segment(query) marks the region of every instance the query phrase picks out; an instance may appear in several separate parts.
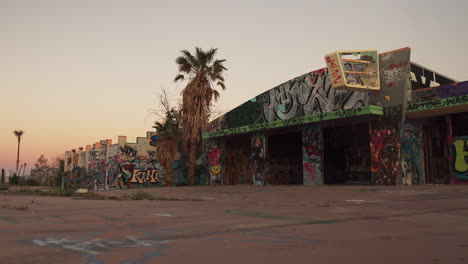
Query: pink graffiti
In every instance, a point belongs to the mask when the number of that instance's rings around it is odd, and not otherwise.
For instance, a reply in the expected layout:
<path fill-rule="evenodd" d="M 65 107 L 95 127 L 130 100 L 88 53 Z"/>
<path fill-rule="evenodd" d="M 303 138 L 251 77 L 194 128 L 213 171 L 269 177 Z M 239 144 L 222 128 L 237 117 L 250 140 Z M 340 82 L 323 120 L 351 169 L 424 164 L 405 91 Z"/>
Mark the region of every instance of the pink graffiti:
<path fill-rule="evenodd" d="M 305 162 L 304 161 L 304 166 L 306 170 L 308 173 L 309 177 L 313 180 L 315 180 L 315 166 L 309 163 Z"/>
<path fill-rule="evenodd" d="M 220 159 L 221 155 L 221 150 L 217 148 L 211 148 L 208 154 L 209 162 L 212 166 L 220 165 L 221 163 Z"/>

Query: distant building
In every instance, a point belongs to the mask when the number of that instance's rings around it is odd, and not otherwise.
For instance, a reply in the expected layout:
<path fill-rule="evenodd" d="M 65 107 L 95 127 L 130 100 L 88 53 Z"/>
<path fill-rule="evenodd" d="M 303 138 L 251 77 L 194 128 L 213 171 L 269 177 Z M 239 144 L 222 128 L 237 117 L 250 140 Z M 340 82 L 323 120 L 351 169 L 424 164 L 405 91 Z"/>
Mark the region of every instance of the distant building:
<path fill-rule="evenodd" d="M 128 143 L 126 136 L 119 136 L 117 144 L 112 144 L 112 139 L 102 140 L 92 145 L 87 145 L 85 150 L 82 148 L 74 149 L 65 153 L 65 168 L 64 185 L 69 186 L 76 185 L 96 190 L 102 190 L 123 188 L 129 185 L 160 184 L 164 184 L 164 171 L 162 167 L 156 159 L 155 150 L 155 146 L 157 139 L 157 133 L 148 131 L 146 137 L 138 137 L 135 143 Z"/>

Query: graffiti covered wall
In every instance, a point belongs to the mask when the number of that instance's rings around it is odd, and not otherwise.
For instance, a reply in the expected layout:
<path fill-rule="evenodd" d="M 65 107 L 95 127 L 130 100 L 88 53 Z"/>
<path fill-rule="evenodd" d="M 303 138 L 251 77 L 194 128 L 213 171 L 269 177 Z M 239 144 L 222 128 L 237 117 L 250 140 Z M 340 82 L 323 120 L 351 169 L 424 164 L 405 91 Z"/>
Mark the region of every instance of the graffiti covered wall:
<path fill-rule="evenodd" d="M 111 140 L 102 140 L 92 146 L 87 146 L 86 151 L 81 151 L 78 153 L 74 150 L 65 154 L 65 173 L 64 180 L 67 185 L 74 185 L 96 190 L 117 189 L 132 186 L 140 186 L 144 184 L 165 184 L 164 175 L 164 171 L 158 162 L 155 155 L 154 138 L 155 133 L 149 131 L 146 137 L 141 137 L 137 138 L 137 143 L 126 143 L 126 137 L 119 137 L 119 143 L 112 145 Z"/>
<path fill-rule="evenodd" d="M 371 99 L 373 103 L 383 106 L 383 116 L 373 120 L 370 123 L 371 170 L 372 183 L 379 185 L 394 185 L 399 183 L 404 173 L 401 166 L 401 152 L 400 129 L 404 121 L 405 111 L 409 91 L 410 55 L 411 48 L 404 48 L 395 51 L 379 54 L 381 90 L 376 92 Z"/>
<path fill-rule="evenodd" d="M 453 139 L 450 145 L 450 158 L 449 156 L 450 161 L 451 181 L 454 184 L 468 184 L 468 135 L 463 137 L 457 137 Z"/>
<path fill-rule="evenodd" d="M 468 103 L 468 81 L 464 81 L 466 82 L 455 83 L 438 87 L 431 88 L 418 90 L 413 90 L 411 98 L 411 103 L 409 103 L 406 110 L 410 113 L 421 111 L 430 110 L 446 107 L 460 106 Z"/>
<path fill-rule="evenodd" d="M 423 139 L 421 125 L 419 121 L 407 120 L 407 121 L 402 128 L 400 135 L 401 143 L 401 161 L 403 172 L 402 176 L 398 184 L 404 184 L 408 185 L 415 184 L 423 184 L 425 180 L 424 173 L 424 156 L 422 144 Z"/>
<path fill-rule="evenodd" d="M 360 107 L 369 105 L 369 96 L 367 92 L 354 92 L 332 88 L 332 83 L 328 74 L 328 70 L 325 68 L 320 70 L 314 71 L 295 78 L 257 96 L 234 109 L 223 116 L 213 121 L 203 128 L 203 133 L 212 133 L 228 129 L 232 129 L 245 126 L 252 126 L 251 132 L 260 129 L 268 129 L 268 123 L 279 121 L 285 121 L 284 126 L 300 124 L 302 120 L 294 120 L 299 123 L 294 122 L 288 123 L 287 121 L 310 115 L 319 115 L 323 118 L 326 118 L 327 114 L 333 111 L 355 109 Z"/>
<path fill-rule="evenodd" d="M 210 178 L 209 179 L 209 184 L 218 185 L 223 184 L 224 180 L 224 143 L 220 140 L 213 139 L 207 141 L 208 157 L 208 162 Z"/>
<path fill-rule="evenodd" d="M 309 126 L 305 126 L 302 131 L 302 136 L 303 168 L 303 181 L 304 185 L 319 184 L 323 181 L 322 174 L 323 176 L 322 167 L 322 142 L 321 135 L 322 131 L 320 125 L 313 125 Z"/>
<path fill-rule="evenodd" d="M 267 182 L 266 175 L 267 170 L 266 149 L 266 139 L 264 135 L 254 135 L 251 139 L 251 156 L 252 162 L 251 160 L 253 176 L 253 181 L 255 185 L 263 185 Z"/>

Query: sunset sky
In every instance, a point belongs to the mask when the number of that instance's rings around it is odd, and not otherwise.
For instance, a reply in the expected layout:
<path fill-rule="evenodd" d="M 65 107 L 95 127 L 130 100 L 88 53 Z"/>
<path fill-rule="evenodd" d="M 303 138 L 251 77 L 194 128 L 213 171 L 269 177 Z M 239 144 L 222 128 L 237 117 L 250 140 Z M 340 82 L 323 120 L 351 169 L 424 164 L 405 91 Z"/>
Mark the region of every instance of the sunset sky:
<path fill-rule="evenodd" d="M 28 164 L 28 171 L 42 153 L 49 159 L 65 151 L 94 143 L 102 139 L 111 139 L 116 143 L 118 135 L 127 135 L 129 143 L 152 129 L 156 117 L 149 112 L 157 107 L 157 96 L 165 87 L 176 101 L 184 84 L 172 83 L 177 71 L 175 60 L 181 49 L 193 50 L 196 45 L 204 49 L 218 47 L 218 57 L 227 59 L 226 91 L 222 92 L 215 109 L 224 112 L 281 83 L 309 71 L 325 67 L 323 55 L 336 50 L 355 49 L 376 49 L 381 52 L 408 46 L 412 48 L 411 60 L 458 80 L 468 80 L 468 71 L 465 65 L 468 60 L 468 0 L 453 1 L 398 1 L 331 1 L 241 1 L 201 0 L 195 1 L 89 0 L 0 0 L 0 168 L 15 169 L 17 141 L 12 132 L 17 128 L 26 131 L 22 140 L 20 162 Z"/>

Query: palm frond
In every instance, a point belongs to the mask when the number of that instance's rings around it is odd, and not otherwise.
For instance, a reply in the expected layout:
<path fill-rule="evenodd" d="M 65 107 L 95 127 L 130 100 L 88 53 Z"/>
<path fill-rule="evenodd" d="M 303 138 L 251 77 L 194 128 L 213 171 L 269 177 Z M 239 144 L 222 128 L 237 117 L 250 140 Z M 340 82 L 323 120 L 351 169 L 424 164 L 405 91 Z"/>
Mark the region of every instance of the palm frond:
<path fill-rule="evenodd" d="M 26 132 L 22 130 L 16 130 L 12 132 L 14 133 L 14 135 L 19 138 L 21 138 L 21 136 Z"/>
<path fill-rule="evenodd" d="M 180 80 L 184 80 L 185 76 L 181 74 L 179 74 L 175 77 L 174 82 L 176 82 Z"/>
<path fill-rule="evenodd" d="M 192 66 L 192 68 L 197 69 L 199 69 L 200 65 L 196 58 L 188 51 L 186 50 L 182 50 L 181 52 Z"/>
<path fill-rule="evenodd" d="M 219 81 L 218 83 L 217 81 L 217 85 L 221 86 L 221 87 L 224 91 L 226 89 L 225 86 L 224 82 Z"/>
<path fill-rule="evenodd" d="M 214 101 L 217 101 L 219 99 L 220 95 L 218 91 L 213 89 L 213 93 Z"/>
<path fill-rule="evenodd" d="M 187 58 L 183 56 L 179 56 L 181 57 L 176 58 L 176 63 L 179 67 L 179 72 L 190 73 L 193 67 L 193 66 Z"/>
<path fill-rule="evenodd" d="M 202 49 L 198 47 L 194 48 L 196 49 L 195 56 L 198 62 L 199 62 L 200 70 L 204 70 L 207 66 L 207 53 L 202 50 Z"/>
<path fill-rule="evenodd" d="M 209 63 L 213 62 L 213 60 L 217 52 L 217 49 L 216 48 L 212 48 L 206 52 L 207 60 L 207 64 L 211 64 Z"/>

